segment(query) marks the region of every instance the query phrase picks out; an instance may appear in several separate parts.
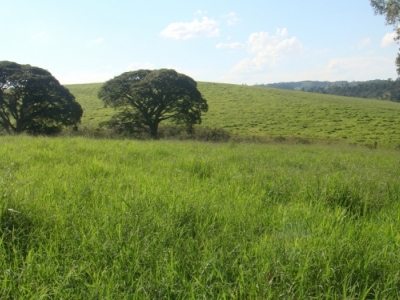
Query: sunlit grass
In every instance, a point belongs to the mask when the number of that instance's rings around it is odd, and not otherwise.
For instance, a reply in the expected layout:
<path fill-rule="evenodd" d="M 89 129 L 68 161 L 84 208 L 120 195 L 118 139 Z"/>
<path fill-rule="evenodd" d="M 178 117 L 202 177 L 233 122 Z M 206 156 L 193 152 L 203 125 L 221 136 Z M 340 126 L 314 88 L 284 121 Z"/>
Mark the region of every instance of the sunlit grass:
<path fill-rule="evenodd" d="M 400 168 L 397 151 L 342 147 L 189 143 L 169 142 L 103 141 L 79 138 L 32 138 L 22 137 L 0 137 L 1 206 L 0 225 L 0 298 L 35 299 L 42 298 L 65 299 L 215 299 L 227 298 L 250 299 L 295 299 L 316 298 L 361 299 L 365 298 L 395 299 L 400 291 L 400 259 L 398 250 L 400 221 L 399 192 Z"/>
<path fill-rule="evenodd" d="M 400 145 L 400 104 L 393 102 L 309 93 L 224 84 L 199 82 L 199 89 L 207 100 L 209 105 L 209 111 L 202 116 L 203 122 L 201 126 L 224 128 L 235 134 L 250 137 L 279 137 L 294 138 L 298 137 L 321 140 L 325 143 L 340 141 L 349 144 L 373 145 L 375 141 L 380 145 L 388 147 L 394 147 Z M 68 87 L 83 107 L 84 111 L 82 126 L 97 126 L 99 122 L 108 120 L 113 113 L 112 109 L 105 107 L 97 97 L 97 93 L 102 84 L 72 85 Z"/>

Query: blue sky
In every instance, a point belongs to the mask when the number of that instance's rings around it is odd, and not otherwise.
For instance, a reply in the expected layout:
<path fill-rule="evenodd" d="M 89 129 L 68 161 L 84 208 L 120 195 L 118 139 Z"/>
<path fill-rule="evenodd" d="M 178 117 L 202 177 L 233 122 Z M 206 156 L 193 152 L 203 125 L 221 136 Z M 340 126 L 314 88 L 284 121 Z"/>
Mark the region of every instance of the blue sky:
<path fill-rule="evenodd" d="M 247 84 L 308 80 L 363 80 L 397 78 L 394 63 L 399 47 L 393 40 L 394 27 L 386 25 L 383 16 L 375 16 L 369 0 L 257 0 L 185 0 L 116 0 L 112 1 L 92 0 L 0 0 L 0 60 L 8 60 L 40 67 L 49 70 L 62 84 L 94 82 L 103 82 L 128 70 L 172 68 L 199 81 Z"/>

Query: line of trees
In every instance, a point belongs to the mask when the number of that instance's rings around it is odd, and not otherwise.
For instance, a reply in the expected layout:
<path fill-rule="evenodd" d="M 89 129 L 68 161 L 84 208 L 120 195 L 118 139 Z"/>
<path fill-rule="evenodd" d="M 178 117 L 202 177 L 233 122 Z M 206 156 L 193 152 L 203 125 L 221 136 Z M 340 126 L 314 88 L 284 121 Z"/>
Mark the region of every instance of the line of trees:
<path fill-rule="evenodd" d="M 116 109 L 116 114 L 105 125 L 113 128 L 118 127 L 124 131 L 134 131 L 140 129 L 147 128 L 153 138 L 157 137 L 159 124 L 163 121 L 170 120 L 174 123 L 184 125 L 189 133 L 193 133 L 193 125 L 201 123 L 201 115 L 209 109 L 207 103 L 197 88 L 197 84 L 192 78 L 169 69 L 161 69 L 159 70 L 141 70 L 130 72 L 126 72 L 106 82 L 102 87 L 98 96 L 105 104 Z M 82 108 L 68 89 L 61 85 L 51 73 L 46 70 L 40 68 L 8 61 L 0 61 L 0 127 L 9 133 L 18 134 L 24 132 L 35 135 L 42 134 L 58 134 L 65 126 L 73 126 L 76 130 L 83 114 Z"/>
<path fill-rule="evenodd" d="M 370 81 L 359 83 L 355 85 L 346 84 L 342 85 L 332 85 L 325 87 L 313 87 L 305 91 L 311 92 L 336 95 L 345 96 L 365 98 L 369 98 L 394 101 L 400 102 L 400 79 L 395 80 L 389 79 L 387 80 L 382 80 Z"/>
<path fill-rule="evenodd" d="M 264 87 L 280 89 L 291 90 L 302 90 L 307 91 L 311 88 L 316 87 L 321 88 L 325 88 L 331 85 L 343 85 L 347 83 L 348 84 L 356 84 L 359 82 L 355 82 L 339 81 L 332 82 L 328 81 L 314 81 L 308 80 L 306 81 L 288 82 L 284 82 L 265 84 L 257 84 L 254 86 L 260 87 Z"/>

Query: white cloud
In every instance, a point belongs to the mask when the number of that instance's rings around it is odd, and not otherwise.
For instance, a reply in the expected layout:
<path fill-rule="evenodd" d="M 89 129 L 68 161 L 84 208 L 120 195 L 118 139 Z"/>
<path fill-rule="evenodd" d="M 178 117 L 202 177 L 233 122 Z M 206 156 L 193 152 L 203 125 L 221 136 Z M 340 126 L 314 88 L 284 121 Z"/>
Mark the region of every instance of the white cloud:
<path fill-rule="evenodd" d="M 99 38 L 92 40 L 87 43 L 87 46 L 89 46 L 102 43 L 104 42 L 104 38 Z"/>
<path fill-rule="evenodd" d="M 153 69 L 155 68 L 154 64 L 147 62 L 146 63 L 134 62 L 127 66 L 126 71 L 132 71 L 142 69 Z"/>
<path fill-rule="evenodd" d="M 229 48 L 230 49 L 237 49 L 244 48 L 245 46 L 244 44 L 237 42 L 233 42 L 235 43 L 220 43 L 216 45 L 216 48 L 219 49 Z"/>
<path fill-rule="evenodd" d="M 288 32 L 286 28 L 281 28 L 283 29 L 278 28 L 277 31 L 277 35 L 280 36 L 285 36 L 289 33 Z"/>
<path fill-rule="evenodd" d="M 207 12 L 208 11 L 198 10 L 195 12 L 195 14 L 200 15 L 206 14 Z"/>
<path fill-rule="evenodd" d="M 31 35 L 31 40 L 32 40 L 34 41 L 39 39 L 45 36 L 45 32 L 43 31 L 41 32 L 36 34 L 32 36 Z"/>
<path fill-rule="evenodd" d="M 244 59 L 235 66 L 232 71 L 233 73 L 242 72 L 262 71 L 266 67 L 274 66 L 280 60 L 290 56 L 295 56 L 302 52 L 304 49 L 302 45 L 296 37 L 288 38 L 284 39 L 283 37 L 287 35 L 287 31 L 285 28 L 277 31 L 277 35 L 271 35 L 267 32 L 259 32 L 251 34 L 248 39 L 247 44 L 249 53 L 254 55 L 254 57 Z"/>
<path fill-rule="evenodd" d="M 387 33 L 383 38 L 381 42 L 381 46 L 384 47 L 386 47 L 396 43 L 395 40 L 394 40 L 397 35 L 396 31 L 391 33 Z"/>
<path fill-rule="evenodd" d="M 249 73 L 252 71 L 254 71 L 254 69 L 253 65 L 257 64 L 256 63 L 255 61 L 248 58 L 244 59 L 235 65 L 231 72 L 232 73 Z"/>
<path fill-rule="evenodd" d="M 310 66 L 303 69 L 285 69 L 281 70 L 277 69 L 272 70 L 264 70 L 261 72 L 254 72 L 250 68 L 248 73 L 231 73 L 219 79 L 221 82 L 254 84 L 257 83 L 270 83 L 307 80 L 326 81 L 337 81 L 341 80 L 354 81 L 362 81 L 382 78 L 397 77 L 395 69 L 394 59 L 383 57 L 366 55 L 364 56 L 341 58 L 333 58 L 318 66 Z M 245 60 L 244 59 L 243 66 L 248 67 Z"/>
<path fill-rule="evenodd" d="M 220 34 L 218 26 L 219 26 L 218 22 L 212 19 L 206 18 L 208 17 L 203 17 L 201 21 L 195 18 L 192 22 L 188 23 L 181 22 L 169 24 L 165 29 L 161 31 L 161 35 L 168 38 L 181 39 L 183 40 L 200 36 L 214 37 Z"/>
<path fill-rule="evenodd" d="M 226 21 L 229 27 L 230 26 L 231 26 L 235 24 L 241 20 L 236 16 L 236 13 L 232 12 L 231 12 L 227 14 L 222 16 L 222 17 L 227 20 Z"/>

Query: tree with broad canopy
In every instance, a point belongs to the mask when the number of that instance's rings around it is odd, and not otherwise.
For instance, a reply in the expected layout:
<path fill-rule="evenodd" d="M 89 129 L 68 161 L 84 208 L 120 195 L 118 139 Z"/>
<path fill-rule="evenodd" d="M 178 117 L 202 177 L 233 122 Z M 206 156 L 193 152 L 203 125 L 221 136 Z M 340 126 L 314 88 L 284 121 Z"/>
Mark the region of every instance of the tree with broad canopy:
<path fill-rule="evenodd" d="M 63 126 L 77 125 L 80 121 L 83 112 L 80 104 L 75 101 L 75 97 L 64 87 L 46 70 L 36 67 L 28 65 L 21 65 L 14 62 L 4 61 L 0 61 L 0 126 L 9 133 L 14 133 L 18 134 L 24 132 L 32 134 L 55 134 L 61 131 Z"/>
<path fill-rule="evenodd" d="M 140 127 L 147 126 L 153 139 L 157 136 L 159 124 L 163 121 L 170 120 L 175 123 L 185 125 L 190 133 L 193 129 L 193 124 L 201 124 L 201 112 L 208 112 L 208 106 L 206 101 L 198 90 L 196 82 L 191 78 L 172 69 L 161 69 L 157 70 L 141 70 L 126 72 L 106 82 L 100 90 L 98 96 L 105 104 L 120 110 L 110 122 L 115 121 L 122 125 L 130 127 L 136 126 Z"/>

